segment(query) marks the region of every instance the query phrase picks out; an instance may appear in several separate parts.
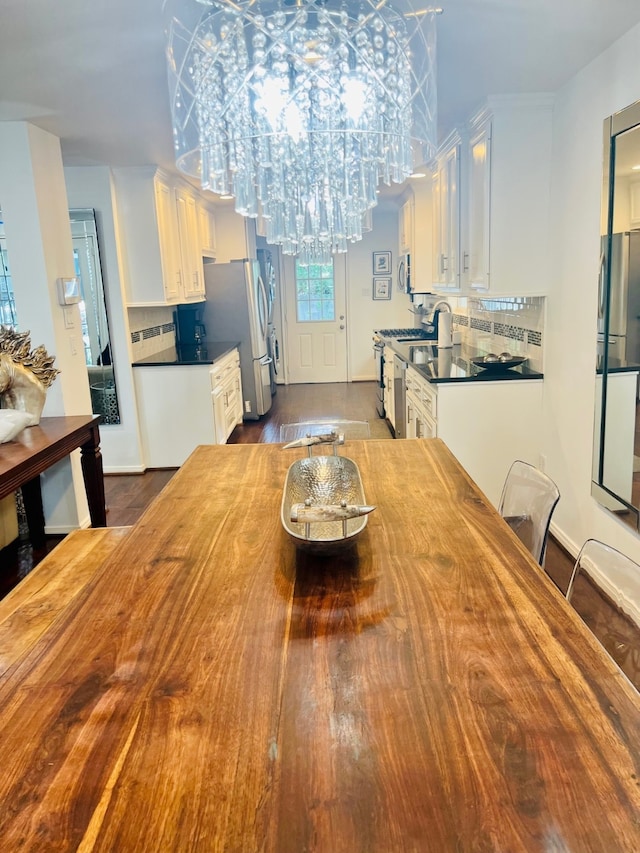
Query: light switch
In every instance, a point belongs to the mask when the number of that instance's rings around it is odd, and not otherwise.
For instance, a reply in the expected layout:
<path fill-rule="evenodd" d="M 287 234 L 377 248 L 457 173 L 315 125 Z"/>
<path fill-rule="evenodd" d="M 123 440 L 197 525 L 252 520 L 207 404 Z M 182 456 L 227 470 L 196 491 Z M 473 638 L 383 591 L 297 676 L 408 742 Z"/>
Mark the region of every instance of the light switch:
<path fill-rule="evenodd" d="M 71 353 L 74 357 L 77 353 L 77 347 L 76 340 L 75 336 L 70 336 L 69 338 L 69 342 Z"/>
<path fill-rule="evenodd" d="M 70 307 L 63 308 L 64 325 L 65 329 L 73 329 L 75 325 L 74 322 L 73 309 Z"/>

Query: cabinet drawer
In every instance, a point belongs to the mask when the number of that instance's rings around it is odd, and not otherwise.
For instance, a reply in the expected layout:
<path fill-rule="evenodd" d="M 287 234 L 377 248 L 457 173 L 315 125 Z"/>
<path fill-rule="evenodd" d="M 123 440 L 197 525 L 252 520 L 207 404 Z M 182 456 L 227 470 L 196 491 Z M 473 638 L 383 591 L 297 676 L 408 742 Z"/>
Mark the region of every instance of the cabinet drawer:
<path fill-rule="evenodd" d="M 413 395 L 416 401 L 429 417 L 435 420 L 437 419 L 437 392 L 436 388 L 423 378 L 414 370 L 410 368 L 407 372 L 406 383 L 407 389 L 407 393 Z"/>
<path fill-rule="evenodd" d="M 232 351 L 214 363 L 210 372 L 211 384 L 212 389 L 220 385 L 223 385 L 239 372 L 240 366 L 239 354 L 237 350 Z"/>
<path fill-rule="evenodd" d="M 421 402 L 424 409 L 429 416 L 435 420 L 437 417 L 437 393 L 433 391 L 431 387 L 426 385 L 421 388 L 420 395 Z"/>

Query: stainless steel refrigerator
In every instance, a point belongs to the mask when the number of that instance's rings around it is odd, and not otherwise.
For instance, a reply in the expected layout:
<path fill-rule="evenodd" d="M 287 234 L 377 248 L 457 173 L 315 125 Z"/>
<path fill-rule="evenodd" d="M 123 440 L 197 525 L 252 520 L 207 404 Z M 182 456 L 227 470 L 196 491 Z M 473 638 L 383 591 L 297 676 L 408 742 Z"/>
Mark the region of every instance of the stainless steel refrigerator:
<path fill-rule="evenodd" d="M 256 420 L 270 409 L 272 398 L 270 384 L 270 358 L 267 351 L 268 300 L 258 261 L 254 259 L 242 259 L 223 264 L 213 263 L 205 265 L 206 302 L 199 304 L 208 341 L 239 341 L 239 346 L 245 420 Z"/>
<path fill-rule="evenodd" d="M 632 231 L 612 234 L 611 249 L 609 307 L 609 317 L 607 341 L 608 353 L 611 365 L 626 366 L 630 364 L 640 364 L 640 231 Z M 598 330 L 598 354 L 602 356 L 605 344 L 605 292 L 601 279 L 599 299 Z M 603 238 L 602 263 L 604 269 L 607 238 Z"/>
<path fill-rule="evenodd" d="M 266 248 L 258 248 L 257 255 L 260 266 L 261 274 L 266 289 L 268 306 L 267 336 L 268 354 L 271 359 L 270 369 L 271 381 L 271 389 L 272 397 L 277 392 L 277 382 L 276 384 L 278 353 L 279 347 L 276 329 L 273 317 L 276 292 L 276 274 L 271 250 Z"/>

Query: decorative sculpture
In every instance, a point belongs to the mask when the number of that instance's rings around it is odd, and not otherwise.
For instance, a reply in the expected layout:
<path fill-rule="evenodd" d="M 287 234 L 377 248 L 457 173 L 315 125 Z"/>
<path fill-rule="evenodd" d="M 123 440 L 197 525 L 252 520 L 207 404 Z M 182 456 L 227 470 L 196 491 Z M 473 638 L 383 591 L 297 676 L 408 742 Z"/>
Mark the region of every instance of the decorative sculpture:
<path fill-rule="evenodd" d="M 19 333 L 10 327 L 0 326 L 0 402 L 2 407 L 27 412 L 31 417 L 29 426 L 38 424 L 46 398 L 46 391 L 60 371 L 53 367 L 55 356 L 50 356 L 43 345 L 31 350 L 30 331 Z"/>

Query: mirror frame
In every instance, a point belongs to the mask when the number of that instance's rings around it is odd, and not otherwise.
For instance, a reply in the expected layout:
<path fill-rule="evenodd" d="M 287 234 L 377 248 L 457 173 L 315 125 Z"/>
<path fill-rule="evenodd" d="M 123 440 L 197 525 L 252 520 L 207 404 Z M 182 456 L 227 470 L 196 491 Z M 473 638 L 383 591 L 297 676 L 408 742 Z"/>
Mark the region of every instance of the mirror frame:
<path fill-rule="evenodd" d="M 604 120 L 603 129 L 603 181 L 602 210 L 601 222 L 606 222 L 606 234 L 602 235 L 605 247 L 600 259 L 599 302 L 603 309 L 603 322 L 604 340 L 608 341 L 610 304 L 612 254 L 612 245 L 614 230 L 616 146 L 618 138 L 621 134 L 640 126 L 640 100 Z M 596 386 L 596 407 L 599 392 L 601 396 L 600 415 L 598 420 L 597 407 L 594 427 L 594 453 L 591 495 L 603 506 L 636 530 L 640 530 L 640 508 L 636 507 L 607 487 L 604 482 L 605 448 L 609 362 L 608 345 L 603 347 L 601 371 L 597 369 L 595 374 L 602 373 L 601 391 Z"/>
<path fill-rule="evenodd" d="M 69 212 L 72 236 L 72 240 L 79 239 L 93 238 L 93 248 L 90 252 L 89 266 L 93 268 L 93 285 L 90 299 L 86 290 L 88 283 L 81 277 L 83 288 L 83 299 L 100 315 L 97 324 L 99 353 L 95 364 L 87 365 L 92 405 L 95 411 L 102 415 L 101 428 L 122 423 L 115 371 L 113 361 L 113 345 L 111 339 L 111 329 L 102 262 L 98 218 L 96 210 L 92 208 L 71 208 Z M 107 346 L 109 354 L 109 362 L 105 364 L 99 361 Z M 100 326 L 105 330 L 107 342 L 104 348 L 99 332 Z M 74 226 L 82 226 L 83 233 L 74 233 Z"/>

